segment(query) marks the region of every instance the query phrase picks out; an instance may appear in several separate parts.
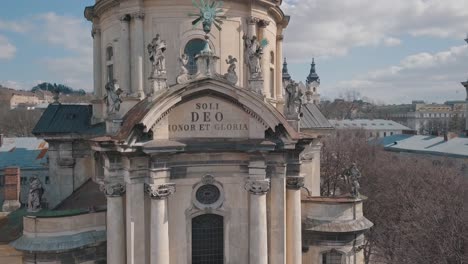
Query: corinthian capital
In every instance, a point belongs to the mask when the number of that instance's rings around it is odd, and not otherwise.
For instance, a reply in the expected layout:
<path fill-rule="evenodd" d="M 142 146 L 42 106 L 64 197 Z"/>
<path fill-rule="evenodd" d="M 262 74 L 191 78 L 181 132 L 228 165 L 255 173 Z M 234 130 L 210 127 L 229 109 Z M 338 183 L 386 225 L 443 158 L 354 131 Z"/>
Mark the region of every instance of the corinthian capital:
<path fill-rule="evenodd" d="M 270 181 L 269 179 L 259 180 L 254 180 L 248 179 L 245 185 L 245 189 L 250 193 L 256 195 L 263 195 L 267 193 L 269 191 L 270 187 Z"/>
<path fill-rule="evenodd" d="M 258 26 L 261 28 L 266 28 L 270 23 L 271 22 L 263 19 L 259 19 L 258 22 Z"/>
<path fill-rule="evenodd" d="M 144 19 L 145 15 L 143 12 L 139 11 L 140 12 L 137 12 L 130 14 L 131 18 L 136 19 Z"/>
<path fill-rule="evenodd" d="M 175 183 L 167 183 L 165 184 L 159 184 L 161 185 L 153 184 L 147 184 L 145 187 L 145 191 L 149 194 L 152 199 L 156 199 L 160 200 L 168 198 L 168 197 L 174 193 L 175 193 L 176 189 Z"/>
<path fill-rule="evenodd" d="M 247 20 L 248 24 L 257 24 L 260 20 L 259 18 L 251 16 L 252 17 L 248 17 Z"/>
<path fill-rule="evenodd" d="M 304 187 L 304 177 L 298 176 L 290 176 L 286 177 L 286 185 L 287 189 L 298 190 Z"/>
<path fill-rule="evenodd" d="M 122 196 L 125 192 L 126 189 L 124 184 L 120 183 L 112 183 L 106 182 L 108 183 L 101 183 L 100 186 L 100 190 L 108 197 L 117 197 Z"/>
<path fill-rule="evenodd" d="M 94 38 L 96 34 L 97 35 L 101 34 L 101 30 L 100 27 L 96 26 L 97 25 L 93 25 L 91 32 L 92 37 Z"/>
<path fill-rule="evenodd" d="M 127 23 L 131 20 L 131 16 L 128 14 L 124 14 L 126 15 L 122 15 L 119 19 L 121 22 L 125 22 Z"/>

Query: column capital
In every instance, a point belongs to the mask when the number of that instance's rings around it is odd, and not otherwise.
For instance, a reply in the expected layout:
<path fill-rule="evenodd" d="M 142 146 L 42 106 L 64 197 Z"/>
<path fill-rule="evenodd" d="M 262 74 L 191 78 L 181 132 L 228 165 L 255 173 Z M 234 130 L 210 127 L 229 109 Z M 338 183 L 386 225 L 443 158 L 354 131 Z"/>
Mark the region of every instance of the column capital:
<path fill-rule="evenodd" d="M 263 195 L 265 194 L 269 191 L 270 187 L 270 180 L 268 179 L 258 180 L 248 179 L 245 184 L 244 188 L 251 194 L 256 195 Z"/>
<path fill-rule="evenodd" d="M 163 199 L 167 199 L 168 197 L 176 192 L 176 187 L 175 183 L 167 183 L 165 184 L 146 184 L 145 187 L 145 192 L 149 194 L 152 199 L 163 200 Z"/>
<path fill-rule="evenodd" d="M 284 39 L 284 35 L 282 34 L 278 35 L 277 34 L 276 39 L 279 41 L 283 41 Z"/>
<path fill-rule="evenodd" d="M 126 23 L 130 22 L 131 18 L 132 17 L 128 14 L 123 14 L 125 15 L 120 16 L 119 20 L 122 22 L 126 22 Z"/>
<path fill-rule="evenodd" d="M 258 19 L 258 22 L 257 23 L 260 28 L 266 28 L 270 23 L 270 21 L 262 19 Z"/>
<path fill-rule="evenodd" d="M 145 15 L 143 12 L 139 11 L 131 14 L 130 13 L 131 18 L 136 19 L 144 19 Z"/>
<path fill-rule="evenodd" d="M 286 177 L 286 188 L 292 190 L 298 190 L 304 187 L 304 177 L 298 176 L 290 176 Z"/>
<path fill-rule="evenodd" d="M 247 23 L 251 25 L 253 25 L 257 24 L 260 20 L 260 19 L 256 17 L 251 16 L 247 18 Z"/>
<path fill-rule="evenodd" d="M 99 189 L 108 197 L 119 197 L 123 195 L 125 193 L 126 189 L 125 185 L 123 183 L 115 182 L 105 182 L 100 184 Z"/>

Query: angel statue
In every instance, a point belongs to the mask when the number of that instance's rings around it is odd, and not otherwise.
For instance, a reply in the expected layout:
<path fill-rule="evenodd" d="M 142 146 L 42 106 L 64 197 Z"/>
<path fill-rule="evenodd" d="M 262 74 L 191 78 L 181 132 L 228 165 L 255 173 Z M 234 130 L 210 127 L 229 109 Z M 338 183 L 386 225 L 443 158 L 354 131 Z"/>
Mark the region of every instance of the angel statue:
<path fill-rule="evenodd" d="M 120 105 L 122 101 L 120 97 L 123 91 L 122 90 L 118 85 L 116 80 L 111 80 L 113 81 L 108 82 L 105 87 L 106 91 L 106 95 L 105 95 L 104 99 L 106 102 L 107 108 L 107 112 L 109 115 L 114 114 L 120 110 Z"/>
<path fill-rule="evenodd" d="M 165 61 L 165 57 L 164 53 L 166 49 L 166 42 L 160 39 L 160 35 L 158 33 L 149 45 L 147 47 L 148 51 L 150 60 L 152 64 L 152 71 L 151 75 L 152 77 L 156 75 L 164 74 L 166 71 Z"/>
<path fill-rule="evenodd" d="M 269 43 L 265 38 L 260 42 L 258 41 L 256 36 L 252 36 L 252 38 L 250 38 L 245 35 L 243 36 L 245 48 L 244 56 L 245 54 L 245 60 L 249 67 L 250 75 L 253 79 L 262 77 L 261 68 L 261 61 L 263 54 L 263 48 Z"/>
<path fill-rule="evenodd" d="M 236 63 L 238 62 L 236 58 L 235 58 L 231 55 L 230 54 L 226 60 L 226 62 L 229 66 L 227 72 L 224 76 L 226 80 L 230 83 L 234 85 L 237 83 L 238 79 L 236 71 Z"/>
<path fill-rule="evenodd" d="M 189 72 L 187 68 L 187 65 L 189 61 L 189 59 L 188 55 L 184 53 L 178 59 L 180 65 L 180 69 L 179 74 L 176 79 L 177 83 L 180 84 L 187 83 L 190 78 Z"/>

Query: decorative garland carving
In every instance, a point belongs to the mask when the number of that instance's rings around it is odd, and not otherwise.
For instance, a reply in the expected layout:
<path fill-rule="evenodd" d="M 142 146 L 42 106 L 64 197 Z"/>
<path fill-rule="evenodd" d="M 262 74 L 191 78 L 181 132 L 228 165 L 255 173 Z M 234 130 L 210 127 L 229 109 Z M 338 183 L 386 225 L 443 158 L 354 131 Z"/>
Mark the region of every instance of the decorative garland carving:
<path fill-rule="evenodd" d="M 99 187 L 100 191 L 101 191 L 108 197 L 119 197 L 123 195 L 125 193 L 126 189 L 125 185 L 121 183 L 113 183 L 107 182 L 105 183 L 101 183 Z"/>
<path fill-rule="evenodd" d="M 176 192 L 176 187 L 175 183 L 168 183 L 164 184 L 159 184 L 161 185 L 153 184 L 146 184 L 145 187 L 145 192 L 149 194 L 152 199 L 156 199 L 161 200 L 168 198 L 168 197 Z"/>

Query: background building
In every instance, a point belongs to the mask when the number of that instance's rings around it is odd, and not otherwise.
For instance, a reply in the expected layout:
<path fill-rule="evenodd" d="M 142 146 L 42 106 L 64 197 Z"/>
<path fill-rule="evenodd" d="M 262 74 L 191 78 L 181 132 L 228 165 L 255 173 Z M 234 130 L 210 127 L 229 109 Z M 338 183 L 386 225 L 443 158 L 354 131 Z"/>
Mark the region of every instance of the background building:
<path fill-rule="evenodd" d="M 355 119 L 351 120 L 328 120 L 336 129 L 363 129 L 369 137 L 374 137 L 378 138 L 383 137 L 395 135 L 413 133 L 413 130 L 396 122 L 391 120 L 373 119 Z"/>

